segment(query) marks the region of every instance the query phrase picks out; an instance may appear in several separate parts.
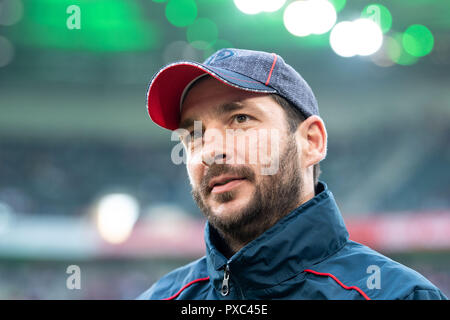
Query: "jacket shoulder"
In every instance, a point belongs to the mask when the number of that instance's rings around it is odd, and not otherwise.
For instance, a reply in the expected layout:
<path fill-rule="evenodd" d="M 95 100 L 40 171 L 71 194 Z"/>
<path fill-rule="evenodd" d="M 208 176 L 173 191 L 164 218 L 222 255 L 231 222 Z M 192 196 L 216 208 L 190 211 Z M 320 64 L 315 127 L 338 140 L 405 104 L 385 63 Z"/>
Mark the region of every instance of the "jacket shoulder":
<path fill-rule="evenodd" d="M 137 300 L 155 300 L 174 299 L 179 297 L 186 290 L 192 291 L 192 288 L 187 288 L 194 285 L 198 288 L 198 282 L 209 282 L 206 267 L 206 257 L 203 257 L 188 264 L 178 268 L 170 272 L 164 276 L 155 283 L 147 290 L 139 296 L 138 295 Z M 190 297 L 190 299 L 195 299 L 195 297 Z M 198 293 L 198 289 L 194 292 Z"/>
<path fill-rule="evenodd" d="M 402 299 L 446 299 L 445 295 L 433 284 L 421 274 L 414 270 L 400 263 L 395 261 L 372 249 L 366 246 L 353 241 L 348 241 L 346 245 L 337 253 L 319 265 L 322 270 L 330 270 L 339 276 L 342 282 L 349 286 L 355 286 L 365 293 L 371 299 L 382 299 L 387 300 Z"/>

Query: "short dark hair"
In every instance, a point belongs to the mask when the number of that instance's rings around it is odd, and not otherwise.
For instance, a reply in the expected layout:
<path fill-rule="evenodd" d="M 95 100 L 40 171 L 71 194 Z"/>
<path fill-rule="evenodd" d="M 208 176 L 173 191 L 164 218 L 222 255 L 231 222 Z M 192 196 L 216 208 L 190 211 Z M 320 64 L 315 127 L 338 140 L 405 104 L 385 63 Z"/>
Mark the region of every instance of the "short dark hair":
<path fill-rule="evenodd" d="M 282 107 L 285 112 L 286 120 L 288 124 L 289 130 L 292 134 L 296 131 L 298 127 L 306 118 L 301 111 L 284 98 L 276 94 L 271 94 L 271 97 Z M 316 163 L 313 168 L 313 176 L 314 186 L 317 187 L 319 177 L 321 173 L 320 167 L 320 163 Z"/>

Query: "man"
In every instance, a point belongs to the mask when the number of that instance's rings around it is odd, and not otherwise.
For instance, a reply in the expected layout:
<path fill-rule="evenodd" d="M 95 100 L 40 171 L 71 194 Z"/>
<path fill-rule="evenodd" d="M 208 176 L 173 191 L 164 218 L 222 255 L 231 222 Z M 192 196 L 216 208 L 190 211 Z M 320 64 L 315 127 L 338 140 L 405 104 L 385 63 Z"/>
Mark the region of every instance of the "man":
<path fill-rule="evenodd" d="M 418 273 L 364 246 L 350 240 L 341 215 L 331 192 L 324 182 L 318 181 L 320 161 L 326 157 L 327 135 L 313 92 L 303 78 L 278 55 L 255 51 L 235 49 L 221 49 L 201 64 L 193 62 L 177 62 L 164 67 L 153 77 L 148 90 L 148 112 L 153 121 L 163 128 L 178 131 L 186 153 L 186 163 L 194 200 L 207 218 L 205 230 L 206 255 L 200 259 L 167 274 L 138 298 L 145 299 L 446 299 L 439 289 Z"/>

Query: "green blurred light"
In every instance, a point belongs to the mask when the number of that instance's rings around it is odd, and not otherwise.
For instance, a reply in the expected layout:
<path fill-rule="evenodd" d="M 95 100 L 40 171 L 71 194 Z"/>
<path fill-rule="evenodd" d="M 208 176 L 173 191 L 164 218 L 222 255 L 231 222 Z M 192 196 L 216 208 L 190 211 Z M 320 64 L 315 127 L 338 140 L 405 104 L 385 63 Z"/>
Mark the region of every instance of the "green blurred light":
<path fill-rule="evenodd" d="M 434 44 L 434 38 L 430 30 L 426 26 L 416 24 L 409 27 L 407 29 L 404 33 L 402 39 L 402 43 L 404 48 L 406 52 L 413 56 L 417 57 L 421 57 L 427 55 L 432 51 Z"/>
<path fill-rule="evenodd" d="M 387 53 L 390 59 L 396 63 L 400 65 L 405 65 L 403 66 L 411 65 L 417 62 L 418 58 L 409 54 L 409 53 L 405 51 L 402 45 L 402 34 L 400 33 L 396 33 L 388 44 L 387 47 Z"/>
<path fill-rule="evenodd" d="M 362 19 L 363 18 L 367 18 L 371 19 L 379 25 L 383 33 L 385 33 L 391 29 L 392 23 L 392 16 L 389 10 L 384 6 L 380 4 L 370 4 L 364 8 L 361 14 Z"/>
<path fill-rule="evenodd" d="M 331 2 L 335 8 L 336 12 L 339 12 L 344 9 L 344 8 L 346 4 L 346 0 L 329 0 L 330 4 Z"/>
<path fill-rule="evenodd" d="M 169 22 L 175 26 L 180 27 L 185 27 L 189 25 L 194 22 L 197 16 L 197 8 L 196 4 L 194 0 L 169 0 L 166 6 L 165 15 Z"/>
<path fill-rule="evenodd" d="M 152 0 L 153 2 L 160 3 L 166 2 L 168 0 Z"/>
<path fill-rule="evenodd" d="M 71 15 L 66 13 L 67 7 L 75 3 L 71 0 L 40 0 L 30 2 L 24 9 L 24 18 L 15 35 L 16 43 L 32 46 L 74 50 L 107 51 L 134 51 L 154 49 L 159 44 L 159 35 L 158 30 L 153 23 L 144 19 L 142 15 L 142 8 L 139 3 L 125 0 L 77 0 L 76 5 L 80 7 L 81 17 L 80 29 L 68 29 L 66 22 Z"/>
<path fill-rule="evenodd" d="M 192 24 L 188 27 L 187 32 L 187 39 L 191 46 L 198 49 L 204 50 L 211 47 L 216 42 L 218 35 L 218 29 L 216 25 L 212 20 L 205 18 L 199 18 Z"/>

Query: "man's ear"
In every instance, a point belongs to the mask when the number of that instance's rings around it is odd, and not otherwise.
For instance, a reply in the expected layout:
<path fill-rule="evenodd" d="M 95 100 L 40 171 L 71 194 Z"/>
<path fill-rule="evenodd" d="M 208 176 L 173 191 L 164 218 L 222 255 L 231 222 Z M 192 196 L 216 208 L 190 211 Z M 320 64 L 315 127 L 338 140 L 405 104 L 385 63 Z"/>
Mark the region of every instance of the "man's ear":
<path fill-rule="evenodd" d="M 303 121 L 299 126 L 296 133 L 297 137 L 301 139 L 300 140 L 302 145 L 302 167 L 308 167 L 318 163 L 326 157 L 327 151 L 327 134 L 324 122 L 320 117 L 316 115 L 312 115 Z"/>

